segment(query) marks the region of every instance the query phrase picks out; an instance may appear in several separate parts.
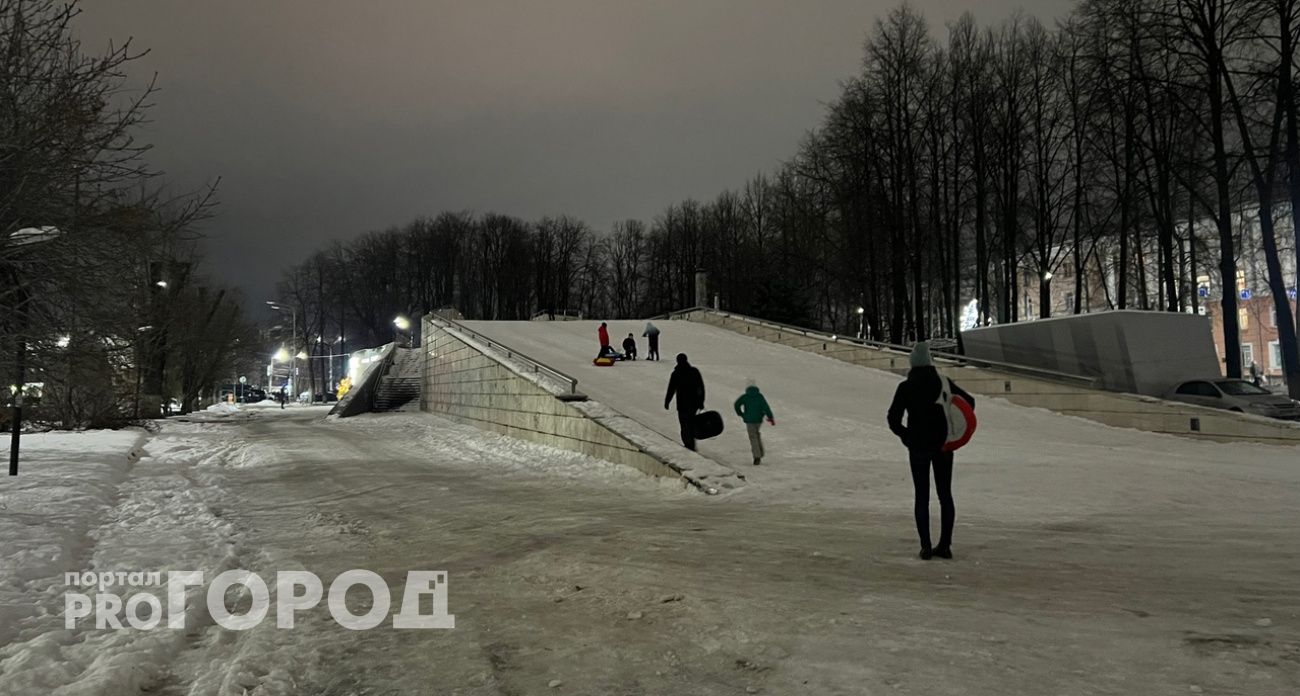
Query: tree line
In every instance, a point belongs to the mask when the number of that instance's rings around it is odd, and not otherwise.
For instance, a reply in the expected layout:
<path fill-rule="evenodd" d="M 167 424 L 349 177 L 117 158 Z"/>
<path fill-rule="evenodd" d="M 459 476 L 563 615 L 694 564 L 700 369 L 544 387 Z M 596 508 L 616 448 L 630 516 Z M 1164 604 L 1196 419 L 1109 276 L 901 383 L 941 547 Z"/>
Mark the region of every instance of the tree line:
<path fill-rule="evenodd" d="M 153 84 L 133 85 L 127 78 L 128 67 L 145 53 L 128 42 L 89 52 L 74 36 L 79 6 L 59 0 L 0 0 L 0 278 L 0 374 L 4 374 L 3 422 L 16 428 L 26 423 L 59 428 L 105 427 L 155 415 L 174 399 L 186 411 L 224 375 L 240 351 L 256 349 L 256 329 L 243 317 L 236 294 L 206 281 L 195 248 L 197 226 L 211 213 L 213 189 L 172 195 L 164 179 L 145 162 L 148 145 L 137 138 L 156 92 Z"/>
<path fill-rule="evenodd" d="M 1110 308 L 1197 312 L 1207 293 L 1223 318 L 1226 372 L 1239 377 L 1243 368 L 1238 325 L 1240 266 L 1262 260 L 1267 287 L 1253 289 L 1272 298 L 1287 383 L 1300 397 L 1300 358 L 1288 292 L 1295 285 L 1300 207 L 1300 144 L 1295 69 L 1300 0 L 1085 0 L 1052 27 L 1019 12 L 993 26 L 979 26 L 969 14 L 937 31 L 906 3 L 876 22 L 864 42 L 862 66 L 786 163 L 710 200 L 673 203 L 648 222 L 628 219 L 601 233 L 568 216 L 529 221 L 496 214 L 445 213 L 333 246 L 286 273 L 285 283 L 322 333 L 327 325 L 366 341 L 386 340 L 390 317 L 449 305 L 476 319 L 525 319 L 539 312 L 574 310 L 590 316 L 645 317 L 694 304 L 694 271 L 707 270 L 710 288 L 726 309 L 851 334 L 862 324 L 868 338 L 896 343 L 959 335 L 963 322 L 985 324 Z"/>

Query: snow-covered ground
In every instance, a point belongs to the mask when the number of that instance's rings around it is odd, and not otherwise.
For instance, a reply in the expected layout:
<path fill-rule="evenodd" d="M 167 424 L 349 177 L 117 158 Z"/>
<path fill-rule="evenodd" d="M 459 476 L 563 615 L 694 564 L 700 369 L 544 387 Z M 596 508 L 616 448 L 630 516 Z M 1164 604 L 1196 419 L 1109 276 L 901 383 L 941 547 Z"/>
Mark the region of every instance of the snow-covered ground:
<path fill-rule="evenodd" d="M 23 475 L 0 483 L 0 619 L 0 695 L 14 694 L 719 694 L 1294 694 L 1300 691 L 1300 548 L 1295 539 L 1300 492 L 1300 451 L 1205 443 L 1115 429 L 983 399 L 979 440 L 958 459 L 956 560 L 924 562 L 914 557 L 910 485 L 898 446 L 881 423 L 893 377 L 675 322 L 664 326 L 666 357 L 683 348 L 698 355 L 716 408 L 726 406 L 751 375 L 771 397 L 779 425 L 769 430 L 770 466 L 749 468 L 743 434 L 736 424 L 703 452 L 746 470 L 750 486 L 715 498 L 660 485 L 632 471 L 575 454 L 515 441 L 416 412 L 327 421 L 324 408 L 257 409 L 169 422 L 130 460 L 139 433 L 31 437 Z M 349 632 L 321 608 L 301 613 L 293 630 L 277 629 L 271 620 L 243 633 L 217 627 L 198 602 L 187 631 L 63 630 L 63 572 L 74 570 L 219 570 L 239 567 L 270 577 L 277 570 L 309 570 L 327 580 L 352 567 L 375 570 L 399 593 L 407 570 L 446 570 L 455 630 Z M 586 390 L 672 435 L 672 416 L 660 409 L 669 363 L 627 365 L 583 375 L 577 358 L 559 367 L 578 375 Z M 544 358 L 542 340 L 518 347 Z M 735 360 L 714 362 L 711 345 Z"/>

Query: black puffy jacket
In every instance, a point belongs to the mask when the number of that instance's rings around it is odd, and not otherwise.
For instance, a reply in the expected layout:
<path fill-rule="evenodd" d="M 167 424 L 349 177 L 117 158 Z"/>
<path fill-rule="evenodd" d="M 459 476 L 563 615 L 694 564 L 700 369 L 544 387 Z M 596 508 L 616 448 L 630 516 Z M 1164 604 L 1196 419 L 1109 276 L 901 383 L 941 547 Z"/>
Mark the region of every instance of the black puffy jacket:
<path fill-rule="evenodd" d="M 675 368 L 670 378 L 665 401 L 665 408 L 668 408 L 675 395 L 677 402 L 677 411 L 682 412 L 694 413 L 703 408 L 705 397 L 705 386 L 701 375 L 698 369 L 692 366 L 679 364 Z"/>
<path fill-rule="evenodd" d="M 899 384 L 888 412 L 887 419 L 890 428 L 911 451 L 936 452 L 940 450 L 947 439 L 947 423 L 942 407 L 937 403 L 941 388 L 941 377 L 933 366 L 910 369 L 906 381 Z M 974 408 L 975 399 L 953 382 L 952 391 L 954 397 L 962 397 Z M 907 424 L 903 425 L 903 417 L 906 412 Z"/>

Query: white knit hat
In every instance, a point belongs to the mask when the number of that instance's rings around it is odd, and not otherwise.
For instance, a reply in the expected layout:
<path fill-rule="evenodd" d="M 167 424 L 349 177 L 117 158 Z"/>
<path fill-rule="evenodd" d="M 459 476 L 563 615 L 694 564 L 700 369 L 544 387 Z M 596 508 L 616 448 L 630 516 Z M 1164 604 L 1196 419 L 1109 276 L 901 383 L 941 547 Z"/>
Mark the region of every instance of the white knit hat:
<path fill-rule="evenodd" d="M 919 367 L 927 367 L 933 365 L 928 342 L 922 341 L 915 344 L 910 355 L 910 366 L 914 368 Z"/>

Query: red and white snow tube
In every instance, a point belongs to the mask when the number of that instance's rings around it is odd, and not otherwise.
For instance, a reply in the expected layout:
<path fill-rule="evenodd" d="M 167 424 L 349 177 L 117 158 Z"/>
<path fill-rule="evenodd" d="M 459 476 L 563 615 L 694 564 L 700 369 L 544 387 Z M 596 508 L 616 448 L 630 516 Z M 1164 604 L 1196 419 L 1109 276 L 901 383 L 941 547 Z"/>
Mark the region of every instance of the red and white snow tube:
<path fill-rule="evenodd" d="M 951 434 L 941 449 L 945 452 L 952 452 L 964 446 L 969 442 L 977 427 L 977 420 L 972 406 L 963 398 L 959 396 L 953 396 L 951 402 L 954 409 L 965 419 L 965 430 L 955 437 Z"/>

